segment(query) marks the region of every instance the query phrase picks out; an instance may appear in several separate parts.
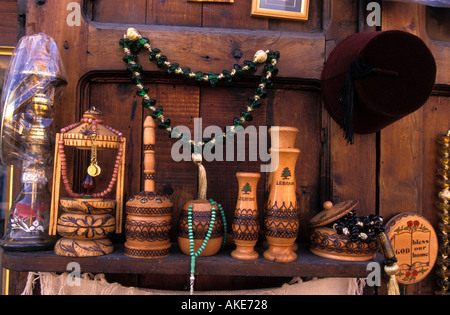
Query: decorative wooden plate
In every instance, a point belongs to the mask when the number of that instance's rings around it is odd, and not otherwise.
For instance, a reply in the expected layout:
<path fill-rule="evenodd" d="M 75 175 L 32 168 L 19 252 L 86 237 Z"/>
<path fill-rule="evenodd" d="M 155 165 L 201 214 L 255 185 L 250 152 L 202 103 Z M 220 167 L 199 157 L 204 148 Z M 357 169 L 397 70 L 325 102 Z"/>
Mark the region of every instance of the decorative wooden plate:
<path fill-rule="evenodd" d="M 391 242 L 395 252 L 400 270 L 396 276 L 399 283 L 407 285 L 416 283 L 424 279 L 432 270 L 437 258 L 438 250 L 438 241 L 436 233 L 433 227 L 427 219 L 420 215 L 415 213 L 402 213 L 391 219 L 386 225 L 386 232 Z"/>

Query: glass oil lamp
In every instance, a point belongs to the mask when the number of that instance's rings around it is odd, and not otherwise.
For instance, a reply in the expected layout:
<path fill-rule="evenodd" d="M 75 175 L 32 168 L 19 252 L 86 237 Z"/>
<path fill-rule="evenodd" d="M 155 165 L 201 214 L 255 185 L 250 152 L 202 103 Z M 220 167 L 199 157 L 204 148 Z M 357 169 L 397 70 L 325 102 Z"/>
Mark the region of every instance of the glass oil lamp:
<path fill-rule="evenodd" d="M 49 235 L 50 194 L 47 185 L 53 158 L 53 134 L 54 102 L 61 92 L 61 87 L 67 83 L 63 73 L 63 69 L 56 44 L 52 38 L 44 34 L 37 34 L 23 37 L 19 42 L 15 50 L 8 69 L 2 96 L 1 157 L 3 164 L 21 169 L 20 175 L 21 189 L 12 204 L 7 217 L 5 232 L 0 242 L 3 249 L 11 251 L 25 251 L 47 249 L 53 246 L 55 242 L 55 238 Z"/>

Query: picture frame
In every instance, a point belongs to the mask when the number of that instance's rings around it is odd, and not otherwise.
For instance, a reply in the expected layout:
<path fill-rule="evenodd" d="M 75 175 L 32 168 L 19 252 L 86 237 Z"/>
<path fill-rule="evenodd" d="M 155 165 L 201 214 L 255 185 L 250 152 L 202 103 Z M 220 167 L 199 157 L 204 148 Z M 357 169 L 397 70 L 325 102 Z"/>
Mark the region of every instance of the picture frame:
<path fill-rule="evenodd" d="M 309 8 L 309 0 L 252 0 L 252 9 L 251 16 L 258 16 L 276 18 L 285 19 L 304 20 L 308 20 Z"/>

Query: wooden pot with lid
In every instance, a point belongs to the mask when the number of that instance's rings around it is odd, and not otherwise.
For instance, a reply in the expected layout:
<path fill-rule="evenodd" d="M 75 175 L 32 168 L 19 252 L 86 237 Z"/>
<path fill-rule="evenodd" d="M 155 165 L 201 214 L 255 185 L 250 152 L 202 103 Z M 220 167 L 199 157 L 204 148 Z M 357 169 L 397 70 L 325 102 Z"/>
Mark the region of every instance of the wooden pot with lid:
<path fill-rule="evenodd" d="M 339 235 L 337 231 L 333 227 L 334 223 L 347 215 L 358 205 L 358 201 L 350 200 L 333 205 L 330 201 L 324 202 L 324 210 L 311 219 L 312 230 L 309 237 L 310 247 L 311 252 L 319 256 L 332 259 L 344 261 L 368 261 L 374 258 L 378 249 L 378 241 L 365 242 L 359 241 L 352 241 L 348 235 Z"/>

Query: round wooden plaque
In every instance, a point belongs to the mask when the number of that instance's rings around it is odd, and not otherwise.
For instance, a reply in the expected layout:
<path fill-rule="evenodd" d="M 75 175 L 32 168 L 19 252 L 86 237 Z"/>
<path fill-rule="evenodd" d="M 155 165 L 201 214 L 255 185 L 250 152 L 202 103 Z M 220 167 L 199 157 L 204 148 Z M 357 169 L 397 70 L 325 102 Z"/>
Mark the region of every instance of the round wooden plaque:
<path fill-rule="evenodd" d="M 396 276 L 398 282 L 405 285 L 414 284 L 424 279 L 432 270 L 437 258 L 438 250 L 438 241 L 436 233 L 432 225 L 421 215 L 414 213 L 402 213 L 391 219 L 386 225 L 386 232 L 391 242 L 398 260 L 398 264 L 400 269 Z"/>

